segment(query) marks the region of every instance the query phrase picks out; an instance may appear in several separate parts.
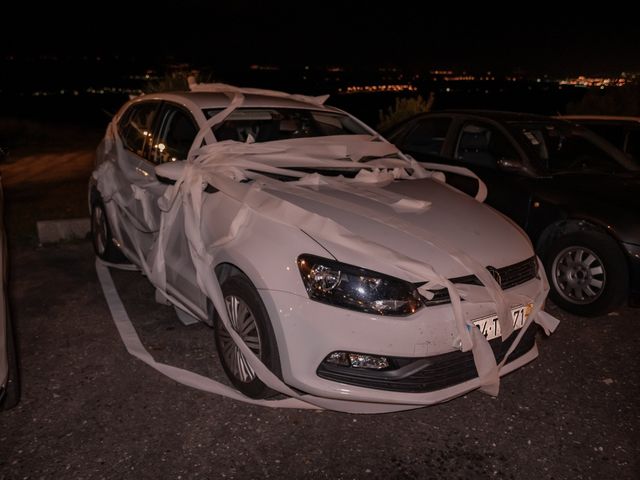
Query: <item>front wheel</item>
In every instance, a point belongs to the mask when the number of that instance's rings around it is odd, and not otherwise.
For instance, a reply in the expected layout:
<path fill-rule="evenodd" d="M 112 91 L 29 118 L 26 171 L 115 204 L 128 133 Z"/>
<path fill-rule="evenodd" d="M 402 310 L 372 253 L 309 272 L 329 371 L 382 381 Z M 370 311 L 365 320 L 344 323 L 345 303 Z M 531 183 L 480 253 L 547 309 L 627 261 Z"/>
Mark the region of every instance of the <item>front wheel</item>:
<path fill-rule="evenodd" d="M 230 321 L 233 328 L 256 356 L 276 375 L 280 375 L 280 364 L 277 346 L 271 325 L 265 308 L 256 289 L 246 277 L 237 274 L 225 280 L 221 287 Z M 214 326 L 215 340 L 219 358 L 227 376 L 236 388 L 246 395 L 253 398 L 263 398 L 271 396 L 276 393 L 267 387 L 258 377 L 226 329 L 217 313 L 214 313 Z"/>
<path fill-rule="evenodd" d="M 615 241 L 605 234 L 595 231 L 582 231 L 559 237 L 551 246 L 545 257 L 545 265 L 551 288 L 550 296 L 554 302 L 562 308 L 572 313 L 584 316 L 597 316 L 608 312 L 620 306 L 628 297 L 628 273 L 625 257 Z"/>

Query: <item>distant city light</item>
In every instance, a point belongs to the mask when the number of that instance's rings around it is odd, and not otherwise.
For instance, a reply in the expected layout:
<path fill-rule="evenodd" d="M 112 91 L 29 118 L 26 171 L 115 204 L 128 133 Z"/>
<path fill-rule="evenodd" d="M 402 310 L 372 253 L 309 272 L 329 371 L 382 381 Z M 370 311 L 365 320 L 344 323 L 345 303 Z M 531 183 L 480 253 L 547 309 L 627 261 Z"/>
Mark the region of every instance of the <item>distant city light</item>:
<path fill-rule="evenodd" d="M 606 87 L 623 86 L 628 83 L 627 79 L 622 77 L 595 77 L 579 76 L 577 77 L 572 77 L 563 79 L 559 81 L 560 85 L 568 85 L 586 87 Z"/>
<path fill-rule="evenodd" d="M 521 88 L 531 90 L 542 88 L 546 89 L 551 88 L 560 90 L 574 88 L 584 88 L 603 89 L 640 83 L 640 72 L 628 72 L 595 75 L 579 74 L 568 77 L 554 77 L 541 73 L 536 75 L 517 72 L 501 75 L 493 71 L 471 72 L 463 69 L 439 68 L 420 71 L 405 71 L 398 67 L 386 65 L 360 71 L 347 65 L 333 64 L 323 66 L 308 64 L 299 66 L 292 74 L 298 81 L 322 83 L 328 92 L 336 92 L 341 94 L 417 92 L 430 87 L 425 85 L 430 82 L 436 83 L 435 90 L 441 92 L 463 92 L 483 94 L 507 91 L 506 81 L 515 86 L 514 82 L 521 83 Z M 119 95 L 138 96 L 150 82 L 157 82 L 169 76 L 176 79 L 176 74 L 191 70 L 190 64 L 176 64 L 157 69 L 145 68 L 129 73 L 123 73 L 122 77 L 113 79 L 114 84 L 83 86 L 77 84 L 57 85 L 45 90 L 42 85 L 37 89 L 17 87 L 15 94 L 51 98 Z M 256 64 L 246 64 L 246 72 L 263 72 L 261 76 L 276 75 L 283 69 L 290 73 L 289 68 L 276 64 Z M 4 61 L 14 61 L 12 56 L 5 56 Z M 93 61 L 96 57 L 86 57 L 85 61 Z M 7 91 L 3 89 L 0 94 L 7 95 Z M 54 57 L 44 57 L 50 61 Z"/>
<path fill-rule="evenodd" d="M 408 91 L 410 92 L 417 91 L 417 88 L 415 86 L 408 84 L 389 84 L 385 85 L 379 85 L 357 86 L 348 86 L 348 87 L 339 89 L 339 92 L 348 94 L 359 93 L 370 93 L 393 92 L 404 92 Z"/>

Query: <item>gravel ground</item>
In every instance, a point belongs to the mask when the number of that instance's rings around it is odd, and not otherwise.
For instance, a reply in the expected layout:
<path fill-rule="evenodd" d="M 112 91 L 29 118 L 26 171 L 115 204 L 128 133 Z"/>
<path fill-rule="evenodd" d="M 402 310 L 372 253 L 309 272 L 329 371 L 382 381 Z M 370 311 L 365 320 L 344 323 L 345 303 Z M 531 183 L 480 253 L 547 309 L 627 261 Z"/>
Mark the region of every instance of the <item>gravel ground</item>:
<path fill-rule="evenodd" d="M 96 277 L 90 243 L 82 242 L 46 247 L 11 248 L 11 307 L 20 337 L 23 390 L 22 402 L 15 409 L 0 413 L 0 479 L 89 479 L 294 478 L 367 479 L 492 478 L 539 479 L 640 479 L 640 442 L 639 310 L 625 308 L 605 317 L 586 319 L 568 315 L 549 304 L 549 311 L 563 321 L 554 335 L 539 340 L 540 358 L 503 379 L 497 399 L 475 392 L 440 405 L 401 413 L 368 416 L 322 411 L 285 410 L 251 406 L 177 384 L 129 355 L 120 341 Z M 213 345 L 212 331 L 204 325 L 185 327 L 176 318 L 172 308 L 154 303 L 152 287 L 140 273 L 117 271 L 112 274 L 124 302 L 147 348 L 157 358 L 225 381 Z"/>

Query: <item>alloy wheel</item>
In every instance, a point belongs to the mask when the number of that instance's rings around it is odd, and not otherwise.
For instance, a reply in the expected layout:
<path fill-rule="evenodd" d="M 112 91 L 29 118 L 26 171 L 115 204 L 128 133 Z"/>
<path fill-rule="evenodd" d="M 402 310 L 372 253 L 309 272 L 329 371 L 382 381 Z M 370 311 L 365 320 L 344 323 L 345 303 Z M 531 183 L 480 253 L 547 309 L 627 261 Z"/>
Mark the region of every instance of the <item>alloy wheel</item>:
<path fill-rule="evenodd" d="M 227 310 L 232 327 L 256 356 L 260 357 L 261 353 L 261 345 L 258 327 L 254 316 L 247 304 L 243 299 L 234 295 L 229 295 L 225 299 Z M 256 378 L 256 374 L 224 326 L 222 324 L 219 333 L 222 353 L 230 370 L 237 379 L 245 383 L 250 382 Z"/>
<path fill-rule="evenodd" d="M 552 280 L 558 294 L 566 300 L 575 304 L 589 304 L 598 299 L 604 291 L 606 280 L 606 274 L 603 263 L 597 254 L 590 249 L 583 246 L 569 246 L 558 253 L 552 264 Z"/>

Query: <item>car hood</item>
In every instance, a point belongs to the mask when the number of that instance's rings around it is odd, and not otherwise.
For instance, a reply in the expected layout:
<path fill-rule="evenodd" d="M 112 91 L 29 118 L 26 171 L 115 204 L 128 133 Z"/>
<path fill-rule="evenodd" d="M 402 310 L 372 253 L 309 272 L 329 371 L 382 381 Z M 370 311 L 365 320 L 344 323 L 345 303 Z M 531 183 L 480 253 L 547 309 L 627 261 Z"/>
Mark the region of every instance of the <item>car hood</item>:
<path fill-rule="evenodd" d="M 435 180 L 422 179 L 396 181 L 384 187 L 368 187 L 360 184 L 338 189 L 328 186 L 311 187 L 314 193 L 324 197 L 327 202 L 306 196 L 304 192 L 269 190 L 272 194 L 316 214 L 331 219 L 358 236 L 433 267 L 435 271 L 449 278 L 467 275 L 471 272 L 451 257 L 454 251 L 462 252 L 484 265 L 499 268 L 516 263 L 532 256 L 534 252 L 527 236 L 511 221 L 491 208 Z M 390 274 L 398 273 L 393 265 L 386 265 L 366 252 L 348 248 L 328 234 L 325 238 L 314 238 L 338 260 Z M 391 206 L 388 197 L 389 193 L 429 203 L 429 207 L 422 211 L 401 211 Z"/>

